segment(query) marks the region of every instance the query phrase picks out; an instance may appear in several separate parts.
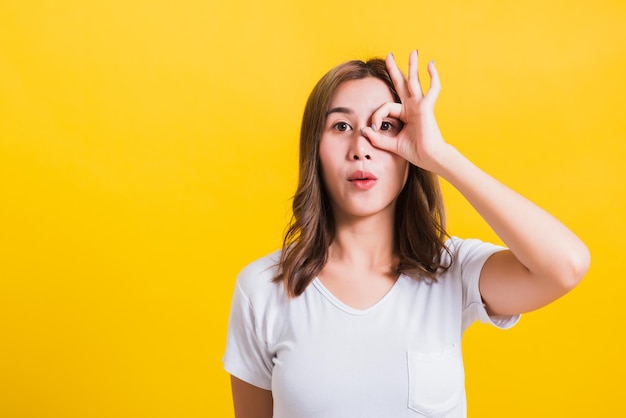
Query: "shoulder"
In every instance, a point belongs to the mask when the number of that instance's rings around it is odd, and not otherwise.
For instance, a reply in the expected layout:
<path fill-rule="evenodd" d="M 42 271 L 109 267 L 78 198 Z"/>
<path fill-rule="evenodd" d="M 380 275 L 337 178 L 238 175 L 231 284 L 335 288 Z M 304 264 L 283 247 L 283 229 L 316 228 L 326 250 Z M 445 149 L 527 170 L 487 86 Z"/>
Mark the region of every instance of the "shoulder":
<path fill-rule="evenodd" d="M 506 249 L 505 247 L 482 241 L 478 239 L 463 239 L 456 236 L 452 236 L 446 241 L 445 245 L 449 252 L 444 251 L 442 255 L 445 263 L 452 264 L 452 267 L 462 265 L 473 260 L 484 260 L 494 253 Z"/>
<path fill-rule="evenodd" d="M 281 249 L 258 259 L 248 264 L 242 269 L 237 277 L 237 285 L 246 298 L 250 300 L 254 306 L 256 305 L 255 301 L 264 300 L 266 301 L 281 292 L 283 287 L 282 283 L 277 283 L 272 280 L 276 277 L 281 254 Z"/>

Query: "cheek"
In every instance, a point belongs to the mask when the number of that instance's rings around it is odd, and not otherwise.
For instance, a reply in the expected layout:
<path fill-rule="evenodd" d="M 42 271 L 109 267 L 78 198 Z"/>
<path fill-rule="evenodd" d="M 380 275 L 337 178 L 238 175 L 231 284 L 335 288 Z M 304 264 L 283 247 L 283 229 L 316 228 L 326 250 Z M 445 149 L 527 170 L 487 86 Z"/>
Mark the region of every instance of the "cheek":
<path fill-rule="evenodd" d="M 409 168 L 409 163 L 405 160 L 396 156 L 394 159 L 394 163 L 396 170 L 395 169 L 396 174 L 396 178 L 398 179 L 400 186 L 401 190 L 404 186 L 408 178 Z"/>
<path fill-rule="evenodd" d="M 321 167 L 326 166 L 328 161 L 331 156 L 332 158 L 332 151 L 329 142 L 323 137 L 322 137 L 319 143 L 318 148 L 318 153 Z"/>
<path fill-rule="evenodd" d="M 334 170 L 335 172 L 337 168 L 343 162 L 341 158 L 341 150 L 337 146 L 337 144 L 332 144 L 332 141 L 326 141 L 322 139 L 319 146 L 319 155 L 320 167 L 323 173 L 331 174 Z"/>

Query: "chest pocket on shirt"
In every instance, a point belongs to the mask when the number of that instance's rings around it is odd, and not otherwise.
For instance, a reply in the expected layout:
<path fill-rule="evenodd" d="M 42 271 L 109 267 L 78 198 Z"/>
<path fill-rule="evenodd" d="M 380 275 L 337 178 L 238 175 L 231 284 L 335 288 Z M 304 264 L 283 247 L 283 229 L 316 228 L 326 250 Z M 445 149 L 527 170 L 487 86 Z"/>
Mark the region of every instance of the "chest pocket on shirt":
<path fill-rule="evenodd" d="M 408 351 L 409 399 L 408 407 L 417 412 L 431 418 L 463 416 L 464 406 L 464 371 L 461 350 L 459 345 L 455 345 L 441 352 Z"/>

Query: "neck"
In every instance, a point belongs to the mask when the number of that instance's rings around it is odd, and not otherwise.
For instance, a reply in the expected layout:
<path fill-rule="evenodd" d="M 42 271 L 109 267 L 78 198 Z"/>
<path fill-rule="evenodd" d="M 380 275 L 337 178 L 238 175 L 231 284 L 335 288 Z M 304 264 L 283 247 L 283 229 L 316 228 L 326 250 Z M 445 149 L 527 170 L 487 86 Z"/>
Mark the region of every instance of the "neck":
<path fill-rule="evenodd" d="M 379 268 L 383 266 L 391 267 L 395 262 L 393 216 L 374 216 L 365 218 L 359 218 L 337 222 L 334 239 L 329 249 L 329 260 L 367 268 Z"/>

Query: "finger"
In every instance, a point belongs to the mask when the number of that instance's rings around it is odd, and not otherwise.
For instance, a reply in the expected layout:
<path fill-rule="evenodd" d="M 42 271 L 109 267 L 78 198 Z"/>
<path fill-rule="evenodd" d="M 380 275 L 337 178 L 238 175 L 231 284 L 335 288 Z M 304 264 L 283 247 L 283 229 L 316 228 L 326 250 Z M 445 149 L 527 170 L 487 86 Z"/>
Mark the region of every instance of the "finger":
<path fill-rule="evenodd" d="M 409 97 L 409 93 L 405 77 L 396 65 L 395 60 L 392 53 L 388 53 L 386 60 L 387 69 L 398 94 L 403 102 L 404 99 Z"/>
<path fill-rule="evenodd" d="M 393 137 L 386 136 L 374 130 L 370 127 L 361 128 L 361 134 L 367 138 L 374 147 L 383 150 L 398 154 L 398 140 Z"/>
<path fill-rule="evenodd" d="M 433 105 L 434 105 L 436 101 L 441 90 L 441 85 L 439 77 L 438 72 L 435 66 L 434 61 L 430 61 L 427 68 L 431 79 L 430 83 L 430 87 L 424 99 L 427 100 Z"/>
<path fill-rule="evenodd" d="M 390 116 L 391 117 L 401 120 L 402 111 L 403 107 L 402 104 L 393 102 L 387 102 L 382 105 L 372 114 L 371 121 L 371 126 L 372 130 L 377 131 L 380 127 L 383 121 L 383 119 Z"/>
<path fill-rule="evenodd" d="M 411 95 L 419 98 L 423 98 L 423 94 L 419 78 L 418 63 L 418 52 L 419 51 L 415 50 L 410 53 L 409 60 L 408 88 Z"/>

